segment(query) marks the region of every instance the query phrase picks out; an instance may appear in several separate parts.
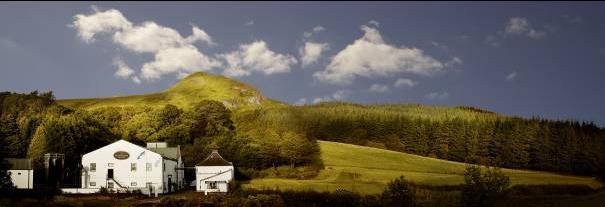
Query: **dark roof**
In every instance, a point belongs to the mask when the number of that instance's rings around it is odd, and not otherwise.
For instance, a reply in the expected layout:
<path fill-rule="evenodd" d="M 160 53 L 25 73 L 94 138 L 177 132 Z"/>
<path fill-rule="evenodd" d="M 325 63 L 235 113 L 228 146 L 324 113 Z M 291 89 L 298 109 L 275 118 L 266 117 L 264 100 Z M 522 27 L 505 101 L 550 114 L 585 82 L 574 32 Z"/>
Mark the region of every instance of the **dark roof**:
<path fill-rule="evenodd" d="M 196 165 L 197 166 L 232 166 L 232 163 L 227 161 L 219 154 L 217 150 L 213 150 L 209 156 L 205 159 Z"/>
<path fill-rule="evenodd" d="M 10 168 L 9 170 L 33 170 L 31 160 L 26 158 L 6 158 L 5 160 L 7 161 L 10 166 Z"/>
<path fill-rule="evenodd" d="M 164 158 L 173 160 L 178 161 L 178 160 L 180 156 L 180 147 L 168 147 L 164 148 L 146 148 L 149 150 L 159 154 Z"/>

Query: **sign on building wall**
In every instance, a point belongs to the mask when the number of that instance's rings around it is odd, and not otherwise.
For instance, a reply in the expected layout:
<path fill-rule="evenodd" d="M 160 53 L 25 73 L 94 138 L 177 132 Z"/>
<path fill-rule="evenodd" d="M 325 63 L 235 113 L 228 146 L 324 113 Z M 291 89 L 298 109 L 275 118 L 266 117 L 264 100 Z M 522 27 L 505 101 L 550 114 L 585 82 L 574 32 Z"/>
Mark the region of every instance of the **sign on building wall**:
<path fill-rule="evenodd" d="M 129 158 L 129 153 L 124 151 L 119 151 L 115 152 L 113 156 L 115 156 L 113 157 L 120 160 L 124 160 Z"/>

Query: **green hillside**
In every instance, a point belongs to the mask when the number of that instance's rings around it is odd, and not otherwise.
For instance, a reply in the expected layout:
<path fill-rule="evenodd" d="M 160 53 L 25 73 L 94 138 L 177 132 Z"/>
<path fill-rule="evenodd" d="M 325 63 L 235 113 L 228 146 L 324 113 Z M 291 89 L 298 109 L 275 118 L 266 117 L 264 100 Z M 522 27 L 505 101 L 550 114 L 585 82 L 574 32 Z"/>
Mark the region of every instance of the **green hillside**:
<path fill-rule="evenodd" d="M 261 93 L 251 86 L 235 80 L 227 78 L 223 76 L 200 72 L 197 72 L 179 81 L 173 86 L 162 92 L 148 94 L 127 96 L 99 98 L 67 99 L 59 100 L 59 104 L 69 107 L 91 109 L 104 107 L 127 106 L 148 106 L 152 107 L 159 106 L 163 106 L 167 104 L 172 104 L 185 109 L 189 109 L 195 104 L 202 100 L 212 100 L 219 101 L 229 108 L 253 108 L 261 106 L 278 106 L 283 104 L 277 101 L 266 98 Z"/>
<path fill-rule="evenodd" d="M 463 174 L 466 167 L 466 163 L 454 162 L 375 148 L 325 141 L 319 141 L 321 152 L 321 158 L 326 168 L 320 171 L 318 177 L 308 180 L 302 180 L 278 178 L 270 178 L 254 179 L 243 186 L 247 188 L 291 189 L 300 190 L 333 191 L 337 189 L 345 189 L 366 194 L 380 193 L 389 181 L 403 174 L 409 180 L 418 184 L 439 185 L 454 185 L 463 183 Z M 504 173 L 509 176 L 513 185 L 518 184 L 582 184 L 597 188 L 603 184 L 590 177 L 568 176 L 552 173 L 536 171 L 503 169 Z"/>

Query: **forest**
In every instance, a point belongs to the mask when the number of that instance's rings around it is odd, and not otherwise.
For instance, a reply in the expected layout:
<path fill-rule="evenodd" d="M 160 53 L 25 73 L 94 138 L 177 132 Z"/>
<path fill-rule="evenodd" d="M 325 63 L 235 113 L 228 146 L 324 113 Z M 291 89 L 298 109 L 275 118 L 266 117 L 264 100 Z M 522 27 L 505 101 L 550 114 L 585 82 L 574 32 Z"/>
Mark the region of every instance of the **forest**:
<path fill-rule="evenodd" d="M 206 157 L 212 148 L 219 148 L 222 155 L 240 167 L 256 169 L 262 169 L 284 165 L 293 167 L 307 165 L 321 165 L 317 140 L 335 141 L 380 148 L 455 161 L 510 168 L 539 170 L 579 175 L 603 175 L 605 164 L 605 130 L 592 123 L 583 123 L 572 121 L 554 121 L 537 118 L 526 119 L 518 117 L 510 117 L 471 107 L 428 108 L 424 106 L 394 105 L 365 105 L 337 102 L 303 106 L 271 107 L 230 111 L 219 101 L 203 100 L 190 109 L 185 110 L 169 104 L 154 107 L 142 106 L 103 107 L 86 110 L 68 108 L 57 104 L 52 92 L 40 93 L 36 91 L 29 94 L 5 92 L 0 93 L 0 141 L 5 143 L 5 157 L 30 157 L 39 164 L 44 153 L 50 152 L 65 153 L 67 167 L 75 171 L 81 155 L 117 140 L 123 139 L 143 146 L 145 142 L 165 141 L 172 145 L 181 145 L 186 166 L 192 166 Z"/>
<path fill-rule="evenodd" d="M 530 169 L 580 175 L 603 175 L 605 142 L 605 130 L 592 123 L 581 123 L 573 121 L 554 121 L 537 118 L 526 119 L 518 117 L 509 117 L 470 107 L 429 108 L 424 106 L 388 105 L 362 105 L 338 102 L 332 102 L 313 105 L 263 109 L 242 113 L 236 118 L 239 128 L 246 130 L 261 126 L 289 129 L 316 139 L 362 145 L 455 161 L 519 169 Z"/>

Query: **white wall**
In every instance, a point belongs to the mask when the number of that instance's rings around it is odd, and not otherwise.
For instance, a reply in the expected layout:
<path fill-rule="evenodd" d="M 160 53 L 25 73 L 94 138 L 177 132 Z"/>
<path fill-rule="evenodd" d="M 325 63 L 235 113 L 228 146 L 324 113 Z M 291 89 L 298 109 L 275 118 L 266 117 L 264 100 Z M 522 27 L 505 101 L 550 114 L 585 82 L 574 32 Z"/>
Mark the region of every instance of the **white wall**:
<path fill-rule="evenodd" d="M 198 192 L 228 192 L 228 183 L 233 179 L 234 175 L 234 166 L 196 166 L 196 188 Z M 218 189 L 209 189 L 205 181 L 218 181 L 217 185 Z"/>
<path fill-rule="evenodd" d="M 114 179 L 122 185 L 131 189 L 142 188 L 146 188 L 146 182 L 152 182 L 159 190 L 159 192 L 163 192 L 163 176 L 162 168 L 164 160 L 161 155 L 134 144 L 121 140 L 84 155 L 82 158 L 82 164 L 84 167 L 82 188 L 96 188 L 107 187 L 107 175 L 108 169 L 113 169 L 114 173 Z M 118 151 L 125 151 L 130 155 L 126 160 L 121 160 L 114 158 L 114 153 Z M 96 169 L 94 172 L 90 171 L 90 163 L 96 163 Z M 146 163 L 151 163 L 152 167 L 151 171 L 146 171 Z M 136 163 L 136 171 L 131 171 L 131 163 Z M 113 163 L 113 167 L 108 167 L 108 163 Z M 90 186 L 91 182 L 95 182 L 96 186 Z M 119 188 L 118 184 L 114 184 L 114 188 Z M 131 185 L 136 181 L 136 186 Z"/>
<path fill-rule="evenodd" d="M 10 175 L 13 185 L 14 185 L 19 189 L 32 189 L 33 187 L 33 170 L 7 170 Z"/>

